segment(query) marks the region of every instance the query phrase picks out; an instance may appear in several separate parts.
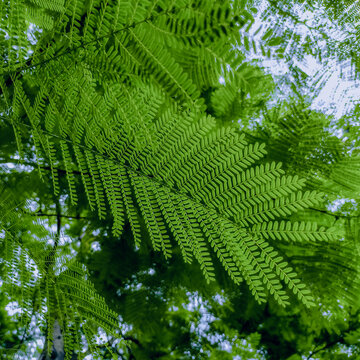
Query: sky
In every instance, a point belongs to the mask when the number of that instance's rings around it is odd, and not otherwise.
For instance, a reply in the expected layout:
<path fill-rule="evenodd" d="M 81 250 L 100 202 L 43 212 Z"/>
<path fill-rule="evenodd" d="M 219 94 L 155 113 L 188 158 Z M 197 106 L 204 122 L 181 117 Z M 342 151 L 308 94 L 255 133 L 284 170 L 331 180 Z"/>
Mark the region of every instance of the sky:
<path fill-rule="evenodd" d="M 313 100 L 311 108 L 322 112 L 328 115 L 333 115 L 337 120 L 353 108 L 354 104 L 359 102 L 360 96 L 360 80 L 353 80 L 353 69 L 349 61 L 340 63 L 332 59 L 323 59 L 321 64 L 313 55 L 306 55 L 302 61 L 294 60 L 294 65 L 299 68 L 308 75 L 308 85 L 310 89 L 316 88 L 315 83 L 322 76 L 322 88 L 318 94 Z M 249 58 L 256 59 L 260 59 L 261 63 L 271 74 L 279 76 L 289 74 L 289 65 L 285 60 L 263 57 L 259 51 L 256 53 L 252 52 Z M 258 14 L 254 17 L 255 21 L 247 34 L 256 41 L 260 42 L 261 38 L 269 27 L 262 18 L 262 14 L 266 9 L 268 5 L 267 1 L 262 1 Z M 305 21 L 310 26 L 314 27 L 318 26 L 318 20 L 312 12 L 304 10 L 300 4 L 297 8 L 295 4 L 293 9 L 300 21 Z M 332 37 L 339 40 L 345 38 L 346 34 L 341 28 L 335 26 L 324 18 L 324 23 Z M 306 36 L 311 35 L 310 30 L 302 24 L 298 24 L 294 27 L 291 21 L 285 22 L 289 29 L 294 28 L 300 37 L 301 41 L 305 41 Z M 322 44 L 320 41 L 317 45 L 324 48 L 326 44 L 324 40 Z M 276 19 L 275 17 L 270 20 L 271 26 Z"/>

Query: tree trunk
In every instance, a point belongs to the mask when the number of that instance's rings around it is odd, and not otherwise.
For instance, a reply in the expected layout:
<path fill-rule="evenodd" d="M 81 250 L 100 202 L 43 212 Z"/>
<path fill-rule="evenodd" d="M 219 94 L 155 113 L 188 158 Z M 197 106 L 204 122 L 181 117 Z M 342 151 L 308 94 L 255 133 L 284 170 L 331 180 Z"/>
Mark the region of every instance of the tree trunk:
<path fill-rule="evenodd" d="M 48 344 L 46 343 L 43 351 L 39 358 L 39 360 L 64 360 L 65 355 L 64 346 L 64 340 L 61 332 L 61 328 L 59 323 L 57 319 L 56 319 L 54 323 L 53 330 L 53 341 L 52 348 L 50 354 L 47 354 L 47 348 Z"/>

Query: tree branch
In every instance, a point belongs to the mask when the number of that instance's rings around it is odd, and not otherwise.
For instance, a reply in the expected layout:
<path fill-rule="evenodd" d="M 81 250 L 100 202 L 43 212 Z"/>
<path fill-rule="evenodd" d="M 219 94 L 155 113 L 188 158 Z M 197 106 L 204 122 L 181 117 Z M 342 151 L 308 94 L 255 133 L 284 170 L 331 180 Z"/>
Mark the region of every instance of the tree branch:
<path fill-rule="evenodd" d="M 326 210 L 322 209 L 318 209 L 310 207 L 307 209 L 319 212 L 335 217 L 337 221 L 340 218 L 359 218 L 360 216 L 360 215 L 350 215 L 336 214 Z"/>
<path fill-rule="evenodd" d="M 131 336 L 123 336 L 124 341 L 125 340 L 129 340 L 136 344 L 141 348 L 143 348 L 143 347 L 139 340 Z"/>
<path fill-rule="evenodd" d="M 11 159 L 7 160 L 8 159 L 2 159 L 1 161 L 0 159 L 0 164 L 13 163 L 11 164 L 30 166 L 34 168 L 34 169 L 38 167 L 38 165 L 36 162 L 26 161 L 15 161 L 15 159 Z M 54 170 L 61 174 L 64 174 L 71 173 L 67 171 L 65 169 L 53 167 Z M 50 171 L 52 170 L 50 166 L 39 166 L 44 170 Z M 81 175 L 81 172 L 76 170 L 72 170 L 74 171 L 71 171 L 72 174 L 77 175 Z M 83 174 L 91 176 L 91 174 L 86 172 L 83 173 Z"/>
<path fill-rule="evenodd" d="M 67 218 L 70 219 L 77 219 L 90 220 L 93 218 L 87 217 L 83 217 L 79 215 L 72 216 L 70 215 L 56 214 L 51 214 L 39 212 L 37 213 L 25 213 L 32 216 L 47 217 Z"/>
<path fill-rule="evenodd" d="M 330 348 L 337 344 L 339 341 L 339 339 L 337 339 L 333 341 L 326 344 L 323 348 L 318 348 L 320 349 L 315 350 L 319 345 L 315 346 L 314 350 L 310 353 L 307 358 L 306 360 L 310 360 L 311 357 L 317 353 Z"/>
<path fill-rule="evenodd" d="M 344 345 L 344 338 L 345 334 L 352 331 L 357 329 L 359 326 L 359 322 L 357 321 L 352 322 L 350 318 L 348 323 L 349 325 L 346 331 L 341 333 L 342 334 L 338 335 L 336 339 L 328 343 L 326 343 L 324 347 L 317 349 L 316 348 L 321 345 L 319 343 L 315 346 L 313 350 L 308 356 L 305 360 L 310 360 L 311 357 L 317 353 L 330 348 L 339 343 Z M 354 318 L 356 319 L 360 312 L 360 310 L 357 310 L 353 317 Z"/>

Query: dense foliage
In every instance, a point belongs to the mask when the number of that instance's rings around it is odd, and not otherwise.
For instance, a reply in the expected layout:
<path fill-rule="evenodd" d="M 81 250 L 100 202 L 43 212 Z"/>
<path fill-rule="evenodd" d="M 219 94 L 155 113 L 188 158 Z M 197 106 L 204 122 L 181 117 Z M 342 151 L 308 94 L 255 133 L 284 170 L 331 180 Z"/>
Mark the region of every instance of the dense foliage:
<path fill-rule="evenodd" d="M 75 359 L 209 359 L 357 359 L 360 355 L 359 252 L 359 108 L 350 101 L 341 117 L 329 115 L 332 106 L 314 109 L 315 100 L 325 85 L 331 63 L 348 64 L 349 82 L 358 84 L 358 30 L 357 2 L 214 1 L 58 0 L 15 0 L 2 2 L 0 31 L 3 63 L 0 72 L 0 177 L 1 181 L 0 252 L 0 347 L 4 358 Z M 307 75 L 305 63 L 311 60 L 318 63 L 319 72 Z M 266 67 L 266 62 L 286 68 L 283 76 Z"/>

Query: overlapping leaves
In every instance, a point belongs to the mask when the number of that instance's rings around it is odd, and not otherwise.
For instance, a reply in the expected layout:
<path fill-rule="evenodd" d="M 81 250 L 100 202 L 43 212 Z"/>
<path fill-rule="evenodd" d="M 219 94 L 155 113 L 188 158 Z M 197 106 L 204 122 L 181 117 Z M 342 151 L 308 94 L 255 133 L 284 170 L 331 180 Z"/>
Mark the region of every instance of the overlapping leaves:
<path fill-rule="evenodd" d="M 97 354 L 95 339 L 99 327 L 116 338 L 122 338 L 118 315 L 107 306 L 103 297 L 99 296 L 91 282 L 86 268 L 72 257 L 65 256 L 59 248 L 65 246 L 64 241 L 58 234 L 51 234 L 42 224 L 34 223 L 29 219 L 25 220 L 27 216 L 15 207 L 10 211 L 9 204 L 13 204 L 11 197 L 5 196 L 0 203 L 1 214 L 0 223 L 2 231 L 0 241 L 2 272 L 2 291 L 13 300 L 15 299 L 20 310 L 19 324 L 27 329 L 35 324 L 42 328 L 47 329 L 47 344 L 46 348 L 50 351 L 54 333 L 53 329 L 56 323 L 60 325 L 64 343 L 65 359 L 71 359 L 73 353 L 82 352 L 84 344 L 80 336 L 85 335 L 87 343 L 93 354 Z M 7 195 L 4 191 L 1 195 Z"/>
<path fill-rule="evenodd" d="M 88 76 L 82 78 L 82 87 L 87 89 L 86 96 L 79 88 L 71 93 L 71 99 L 65 94 L 60 94 L 57 102 L 68 106 L 56 106 L 55 101 L 51 105 L 51 114 L 57 114 L 51 124 L 35 122 L 51 103 L 44 99 L 45 106 L 32 106 L 19 82 L 15 82 L 14 112 L 19 115 L 11 121 L 21 127 L 19 118 L 33 118 L 29 121 L 32 135 L 38 134 L 39 140 L 35 145 L 41 161 L 47 161 L 50 169 L 55 191 L 59 189 L 58 168 L 66 172 L 69 194 L 74 205 L 81 182 L 91 208 L 97 211 L 100 218 L 106 217 L 110 213 L 114 219 L 113 234 L 120 235 L 125 221 L 129 221 L 136 245 L 141 243 L 139 215 L 143 218 L 154 249 L 162 252 L 166 258 L 170 257 L 172 248 L 171 237 L 177 243 L 186 262 L 191 262 L 193 257 L 198 261 L 205 277 L 209 281 L 214 280 L 213 251 L 235 283 L 246 280 L 256 300 L 265 301 L 266 293 L 264 286 L 281 305 L 286 306 L 288 297 L 283 286 L 283 282 L 309 307 L 313 300 L 295 273 L 272 246 L 265 241 L 267 234 L 263 229 L 271 230 L 271 221 L 316 204 L 321 200 L 322 195 L 315 192 L 300 192 L 305 182 L 295 176 L 285 176 L 279 164 L 272 163 L 255 165 L 266 153 L 263 145 L 246 143 L 243 136 L 232 127 L 218 129 L 213 118 L 170 102 L 165 110 L 161 103 L 161 93 L 156 88 L 143 84 L 143 95 L 134 87 L 118 92 L 119 84 L 108 84 L 105 88 L 106 102 L 96 93 L 94 84 L 89 73 L 83 72 Z M 138 123 L 149 114 L 145 126 L 134 127 L 129 119 L 135 109 L 139 115 Z M 126 96 L 127 91 L 133 102 L 133 107 L 119 107 L 116 103 Z M 147 102 L 146 92 L 153 92 L 158 101 L 153 104 Z M 46 90 L 37 93 L 53 95 L 56 88 L 46 84 Z M 86 125 L 83 117 L 77 109 L 88 111 Z M 320 229 L 321 240 L 327 240 L 327 234 L 324 229 Z M 260 226 L 261 231 L 249 231 L 252 224 Z M 304 233 L 302 227 L 298 228 L 294 225 L 292 232 Z M 295 240 L 303 241 L 303 235 L 298 235 Z M 70 114 L 76 114 L 72 122 Z"/>

